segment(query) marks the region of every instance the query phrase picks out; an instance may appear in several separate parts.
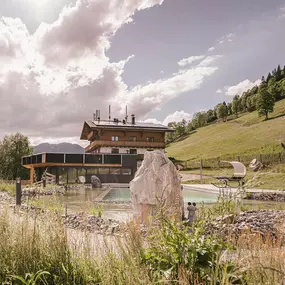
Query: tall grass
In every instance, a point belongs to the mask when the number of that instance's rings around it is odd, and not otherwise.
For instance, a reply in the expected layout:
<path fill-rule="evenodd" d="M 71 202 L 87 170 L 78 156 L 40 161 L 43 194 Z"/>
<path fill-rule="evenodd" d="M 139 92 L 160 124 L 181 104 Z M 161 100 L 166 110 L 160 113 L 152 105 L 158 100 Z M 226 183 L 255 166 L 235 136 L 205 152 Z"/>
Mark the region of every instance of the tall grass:
<path fill-rule="evenodd" d="M 22 213 L 14 213 L 9 209 L 4 209 L 0 216 L 0 284 L 100 284 L 104 285 L 121 284 L 131 285 L 136 284 L 250 284 L 283 284 L 285 271 L 284 264 L 284 249 L 282 252 L 282 240 L 278 239 L 274 242 L 250 235 L 243 235 L 234 245 L 230 238 L 226 241 L 219 235 L 206 235 L 206 224 L 215 216 L 238 211 L 232 201 L 221 201 L 211 210 L 200 209 L 200 214 L 195 224 L 191 227 L 175 222 L 160 211 L 153 224 L 148 230 L 146 236 L 142 235 L 140 227 L 131 223 L 126 227 L 126 231 L 123 237 L 116 237 L 98 236 L 66 229 L 61 219 L 61 215 L 54 212 L 45 213 L 32 217 Z"/>

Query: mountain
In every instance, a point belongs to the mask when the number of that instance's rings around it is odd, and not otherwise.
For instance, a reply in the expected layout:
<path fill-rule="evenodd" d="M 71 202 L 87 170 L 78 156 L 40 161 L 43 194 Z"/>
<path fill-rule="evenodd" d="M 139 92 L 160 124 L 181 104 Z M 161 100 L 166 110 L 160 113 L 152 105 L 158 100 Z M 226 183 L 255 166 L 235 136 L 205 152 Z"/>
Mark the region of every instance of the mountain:
<path fill-rule="evenodd" d="M 49 153 L 47 152 L 58 153 L 84 153 L 84 148 L 77 144 L 66 143 L 52 144 L 46 143 L 42 143 L 34 147 L 34 151 L 33 152 L 34 154 L 39 153 L 44 153 L 42 152 Z"/>

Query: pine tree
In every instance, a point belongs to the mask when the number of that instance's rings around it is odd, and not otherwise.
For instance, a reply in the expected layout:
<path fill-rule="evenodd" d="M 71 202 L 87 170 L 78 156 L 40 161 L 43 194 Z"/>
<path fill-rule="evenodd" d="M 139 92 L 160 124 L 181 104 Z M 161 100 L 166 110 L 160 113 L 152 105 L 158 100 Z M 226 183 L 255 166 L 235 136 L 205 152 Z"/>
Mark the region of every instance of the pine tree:
<path fill-rule="evenodd" d="M 265 84 L 261 84 L 259 88 L 259 91 L 257 95 L 256 108 L 258 112 L 259 115 L 265 115 L 266 117 L 266 121 L 268 118 L 268 114 L 269 112 L 273 112 L 275 103 L 275 100 L 272 94 L 271 94 L 267 91 L 267 87 Z"/>
<path fill-rule="evenodd" d="M 269 72 L 266 80 L 267 84 L 272 77 L 271 73 Z"/>

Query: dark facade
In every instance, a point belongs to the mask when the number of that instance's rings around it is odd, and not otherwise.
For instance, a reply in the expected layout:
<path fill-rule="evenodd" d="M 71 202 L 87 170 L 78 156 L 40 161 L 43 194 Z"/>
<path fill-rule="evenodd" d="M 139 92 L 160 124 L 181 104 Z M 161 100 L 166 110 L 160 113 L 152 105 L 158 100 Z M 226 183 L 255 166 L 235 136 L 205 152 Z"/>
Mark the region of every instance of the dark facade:
<path fill-rule="evenodd" d="M 22 165 L 27 168 L 30 168 L 30 178 L 33 183 L 34 177 L 39 181 L 42 177 L 45 171 L 56 176 L 56 182 L 64 184 L 75 183 L 78 181 L 79 176 L 84 176 L 87 184 L 91 182 L 91 176 L 95 175 L 100 179 L 102 183 L 129 183 L 134 177 L 137 167 L 137 159 L 136 155 L 128 154 L 85 154 L 51 153 L 44 153 L 28 156 L 22 158 Z"/>

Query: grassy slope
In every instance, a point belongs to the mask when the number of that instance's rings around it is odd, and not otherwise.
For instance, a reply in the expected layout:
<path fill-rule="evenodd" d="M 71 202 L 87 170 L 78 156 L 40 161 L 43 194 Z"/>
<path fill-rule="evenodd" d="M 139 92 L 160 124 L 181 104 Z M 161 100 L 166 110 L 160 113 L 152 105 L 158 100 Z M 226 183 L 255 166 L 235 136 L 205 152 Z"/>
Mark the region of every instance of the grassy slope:
<path fill-rule="evenodd" d="M 185 140 L 173 143 L 167 148 L 168 156 L 173 157 L 177 159 L 184 160 L 219 157 L 220 156 L 250 154 L 283 152 L 283 150 L 280 145 L 279 140 L 285 141 L 285 99 L 276 103 L 275 109 L 274 113 L 270 114 L 270 120 L 264 121 L 264 117 L 258 117 L 257 112 L 250 113 L 239 118 L 225 123 L 219 123 L 198 129 L 196 133 L 192 134 L 187 138 Z"/>
<path fill-rule="evenodd" d="M 285 190 L 285 165 L 281 164 L 273 165 L 269 168 L 266 168 L 259 172 L 254 172 L 250 170 L 247 171 L 247 175 L 245 181 L 247 182 L 246 187 L 249 188 L 267 189 L 278 190 Z M 209 176 L 209 178 L 206 178 L 201 182 L 206 184 L 215 183 L 219 182 L 214 178 L 210 178 L 217 176 L 230 176 L 234 173 L 232 168 L 221 168 L 219 169 L 203 169 L 203 175 Z M 198 170 L 181 171 L 181 173 L 188 173 L 200 175 L 200 170 L 196 169 Z M 182 181 L 191 184 L 200 184 L 200 179 L 195 181 Z"/>

